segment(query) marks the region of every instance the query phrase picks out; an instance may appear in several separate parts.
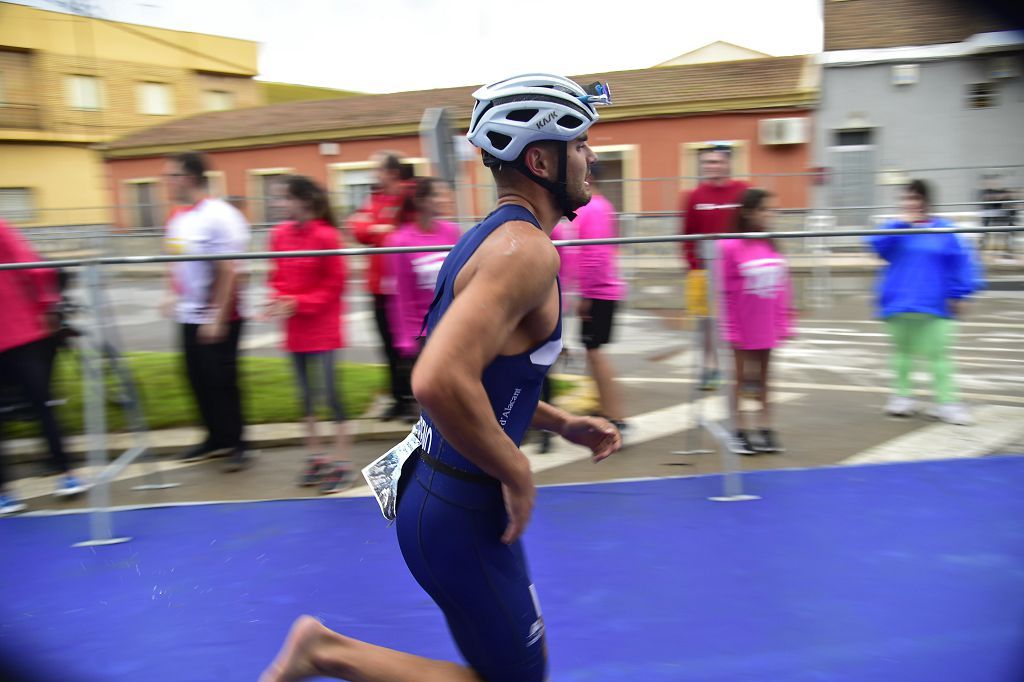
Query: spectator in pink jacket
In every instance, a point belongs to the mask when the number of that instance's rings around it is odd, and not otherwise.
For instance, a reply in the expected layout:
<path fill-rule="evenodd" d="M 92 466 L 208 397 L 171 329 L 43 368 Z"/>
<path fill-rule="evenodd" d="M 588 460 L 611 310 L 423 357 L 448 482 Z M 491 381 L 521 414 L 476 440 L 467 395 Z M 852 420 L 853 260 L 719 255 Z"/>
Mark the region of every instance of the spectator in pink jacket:
<path fill-rule="evenodd" d="M 343 347 L 342 322 L 342 301 L 346 280 L 345 260 L 339 256 L 272 259 L 269 277 L 270 299 L 267 309 L 268 316 L 281 320 L 285 331 L 284 346 L 291 356 L 302 401 L 307 429 L 308 464 L 298 483 L 305 486 L 319 485 L 322 493 L 333 493 L 345 488 L 353 478 L 351 465 L 346 459 L 350 447 L 344 407 L 336 389 L 335 351 Z M 339 232 L 325 191 L 311 179 L 301 176 L 292 176 L 275 188 L 278 208 L 287 221 L 275 226 L 270 237 L 270 251 L 332 250 L 340 248 Z M 318 436 L 313 387 L 316 382 L 323 387 L 325 401 L 335 424 L 334 462 L 322 450 Z"/>
<path fill-rule="evenodd" d="M 768 399 L 768 385 L 771 350 L 791 335 L 791 285 L 785 258 L 777 250 L 771 238 L 722 240 L 719 244 L 721 289 L 723 300 L 721 323 L 723 336 L 734 350 L 735 368 L 732 408 L 737 429 L 732 447 L 739 454 L 783 451 L 772 427 L 772 416 Z M 748 189 L 743 194 L 737 216 L 737 233 L 762 232 L 770 229 L 773 199 L 771 194 L 761 189 Z M 739 411 L 739 399 L 748 382 L 756 385 L 756 392 L 761 408 L 757 415 L 757 431 L 745 429 L 745 416 Z"/>
<path fill-rule="evenodd" d="M 619 389 L 615 381 L 614 372 L 609 360 L 600 349 L 612 340 L 612 327 L 617 306 L 626 296 L 626 285 L 620 276 L 618 262 L 618 247 L 612 244 L 579 246 L 576 262 L 576 269 L 579 300 L 577 311 L 581 321 L 581 342 L 586 350 L 588 368 L 598 390 L 601 414 L 618 427 L 625 442 L 627 429 Z M 580 240 L 618 237 L 613 206 L 599 191 L 599 182 L 591 182 L 592 197 L 589 203 L 577 210 L 577 217 L 573 222 Z M 592 171 L 592 180 L 598 179 L 596 166 Z"/>
<path fill-rule="evenodd" d="M 425 316 L 433 298 L 437 275 L 446 256 L 446 251 L 391 253 L 385 261 L 384 288 L 390 294 L 388 316 L 393 344 L 400 357 L 398 372 L 400 376 L 401 401 L 408 404 L 413 402 L 410 380 L 411 370 L 420 349 L 420 334 Z M 456 224 L 439 219 L 444 215 L 450 215 L 450 191 L 446 183 L 438 178 L 424 177 L 417 180 L 413 192 L 407 196 L 401 209 L 399 227 L 386 238 L 383 247 L 409 247 L 454 245 L 460 236 L 460 230 Z"/>

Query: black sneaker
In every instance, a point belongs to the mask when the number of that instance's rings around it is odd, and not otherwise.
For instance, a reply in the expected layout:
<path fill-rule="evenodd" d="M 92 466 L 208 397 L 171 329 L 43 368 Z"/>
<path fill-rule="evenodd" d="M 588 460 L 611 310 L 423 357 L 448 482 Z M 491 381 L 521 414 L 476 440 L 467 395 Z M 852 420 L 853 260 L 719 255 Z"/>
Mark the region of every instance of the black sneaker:
<path fill-rule="evenodd" d="M 388 421 L 395 420 L 403 420 L 411 416 L 413 412 L 410 403 L 403 401 L 396 401 L 381 415 L 381 419 Z"/>
<path fill-rule="evenodd" d="M 232 449 L 226 461 L 223 466 L 223 471 L 227 473 L 232 473 L 240 471 L 249 465 L 251 457 L 247 452 L 244 446 L 239 445 Z"/>
<path fill-rule="evenodd" d="M 729 448 L 732 453 L 747 456 L 757 454 L 750 441 L 746 432 L 742 430 L 737 430 L 729 442 Z"/>
<path fill-rule="evenodd" d="M 187 449 L 179 454 L 178 459 L 179 462 L 195 462 L 202 461 L 215 456 L 221 456 L 228 453 L 229 449 L 216 447 L 206 442 L 203 442 Z"/>
<path fill-rule="evenodd" d="M 322 494 L 330 494 L 342 491 L 350 487 L 355 479 L 355 473 L 350 462 L 345 461 L 328 463 L 326 471 L 323 475 L 319 491 Z"/>
<path fill-rule="evenodd" d="M 774 431 L 770 429 L 760 429 L 759 434 L 759 442 L 755 443 L 755 451 L 765 453 L 773 453 L 777 454 L 785 452 L 784 448 L 778 442 L 777 437 Z"/>
<path fill-rule="evenodd" d="M 299 478 L 298 484 L 304 487 L 308 487 L 316 485 L 320 483 L 325 473 L 330 468 L 330 463 L 326 456 L 321 454 L 312 456 L 308 458 L 306 467 Z"/>
<path fill-rule="evenodd" d="M 539 436 L 540 440 L 539 453 L 544 454 L 550 453 L 552 436 L 551 432 L 542 430 Z"/>

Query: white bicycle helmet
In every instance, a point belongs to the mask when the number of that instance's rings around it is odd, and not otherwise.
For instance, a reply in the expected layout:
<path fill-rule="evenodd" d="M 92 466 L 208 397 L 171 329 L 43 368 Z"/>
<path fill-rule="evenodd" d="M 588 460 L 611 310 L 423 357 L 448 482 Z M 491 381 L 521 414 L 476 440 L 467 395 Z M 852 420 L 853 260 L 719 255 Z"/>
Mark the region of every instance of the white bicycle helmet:
<path fill-rule="evenodd" d="M 476 100 L 467 136 L 471 144 L 483 150 L 483 161 L 488 167 L 507 162 L 527 177 L 552 192 L 566 216 L 571 220 L 576 216 L 569 204 L 566 190 L 567 144 L 581 136 L 599 118 L 595 104 L 611 104 L 611 92 L 607 83 L 594 83 L 585 89 L 570 79 L 550 74 L 524 74 L 483 86 L 472 94 Z M 520 157 L 527 145 L 540 141 L 555 141 L 563 144 L 557 182 L 534 176 L 521 162 Z"/>
<path fill-rule="evenodd" d="M 594 104 L 611 104 L 611 94 L 607 84 L 595 83 L 588 91 L 573 81 L 560 76 L 548 74 L 524 74 L 483 86 L 472 94 L 476 100 L 467 136 L 471 143 L 502 162 L 515 161 L 529 143 L 543 140 L 570 141 L 577 138 L 599 118 Z"/>

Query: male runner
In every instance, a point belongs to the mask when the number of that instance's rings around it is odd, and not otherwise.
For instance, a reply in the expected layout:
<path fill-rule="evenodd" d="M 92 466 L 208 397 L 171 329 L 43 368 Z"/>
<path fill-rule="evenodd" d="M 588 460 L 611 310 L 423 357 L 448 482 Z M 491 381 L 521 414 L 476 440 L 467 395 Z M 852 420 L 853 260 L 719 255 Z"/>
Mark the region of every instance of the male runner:
<path fill-rule="evenodd" d="M 411 572 L 442 610 L 466 664 L 431 660 L 375 646 L 334 633 L 309 616 L 297 620 L 280 654 L 263 675 L 264 682 L 281 682 L 323 676 L 367 682 L 441 681 L 542 682 L 548 676 L 544 623 L 519 539 L 528 524 L 536 493 L 528 461 L 518 446 L 528 426 L 552 431 L 591 449 L 597 462 L 621 447 L 619 432 L 605 419 L 572 416 L 539 400 L 542 378 L 561 350 L 561 303 L 557 274 L 560 260 L 549 236 L 556 223 L 590 200 L 588 168 L 597 159 L 587 144 L 587 130 L 598 117 L 594 104 L 611 102 L 606 86 L 595 85 L 588 91 L 564 77 L 529 73 L 478 89 L 468 136 L 494 174 L 499 196 L 496 210 L 462 237 L 443 265 L 426 322 L 428 338 L 413 374 L 413 390 L 424 411 L 416 430 L 422 445 L 406 463 L 400 483 L 397 522 L 398 541 Z"/>

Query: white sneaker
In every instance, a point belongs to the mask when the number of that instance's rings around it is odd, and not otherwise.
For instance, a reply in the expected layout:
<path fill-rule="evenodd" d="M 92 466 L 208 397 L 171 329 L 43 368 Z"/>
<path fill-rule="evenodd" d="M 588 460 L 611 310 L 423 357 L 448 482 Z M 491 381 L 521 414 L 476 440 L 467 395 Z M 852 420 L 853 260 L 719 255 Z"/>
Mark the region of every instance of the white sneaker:
<path fill-rule="evenodd" d="M 16 513 L 22 511 L 26 508 L 26 505 L 9 495 L 4 494 L 0 494 L 0 516 Z"/>
<path fill-rule="evenodd" d="M 939 404 L 932 407 L 927 411 L 928 416 L 942 421 L 949 424 L 964 426 L 970 426 L 975 424 L 975 420 L 964 405 L 955 403 L 948 404 Z"/>
<path fill-rule="evenodd" d="M 918 410 L 917 402 L 913 398 L 899 395 L 892 395 L 889 399 L 885 407 L 886 414 L 897 417 L 909 417 L 914 415 Z"/>
<path fill-rule="evenodd" d="M 53 495 L 60 497 L 66 497 L 78 495 L 88 490 L 91 486 L 85 483 L 75 476 L 70 474 L 61 475 Z"/>

